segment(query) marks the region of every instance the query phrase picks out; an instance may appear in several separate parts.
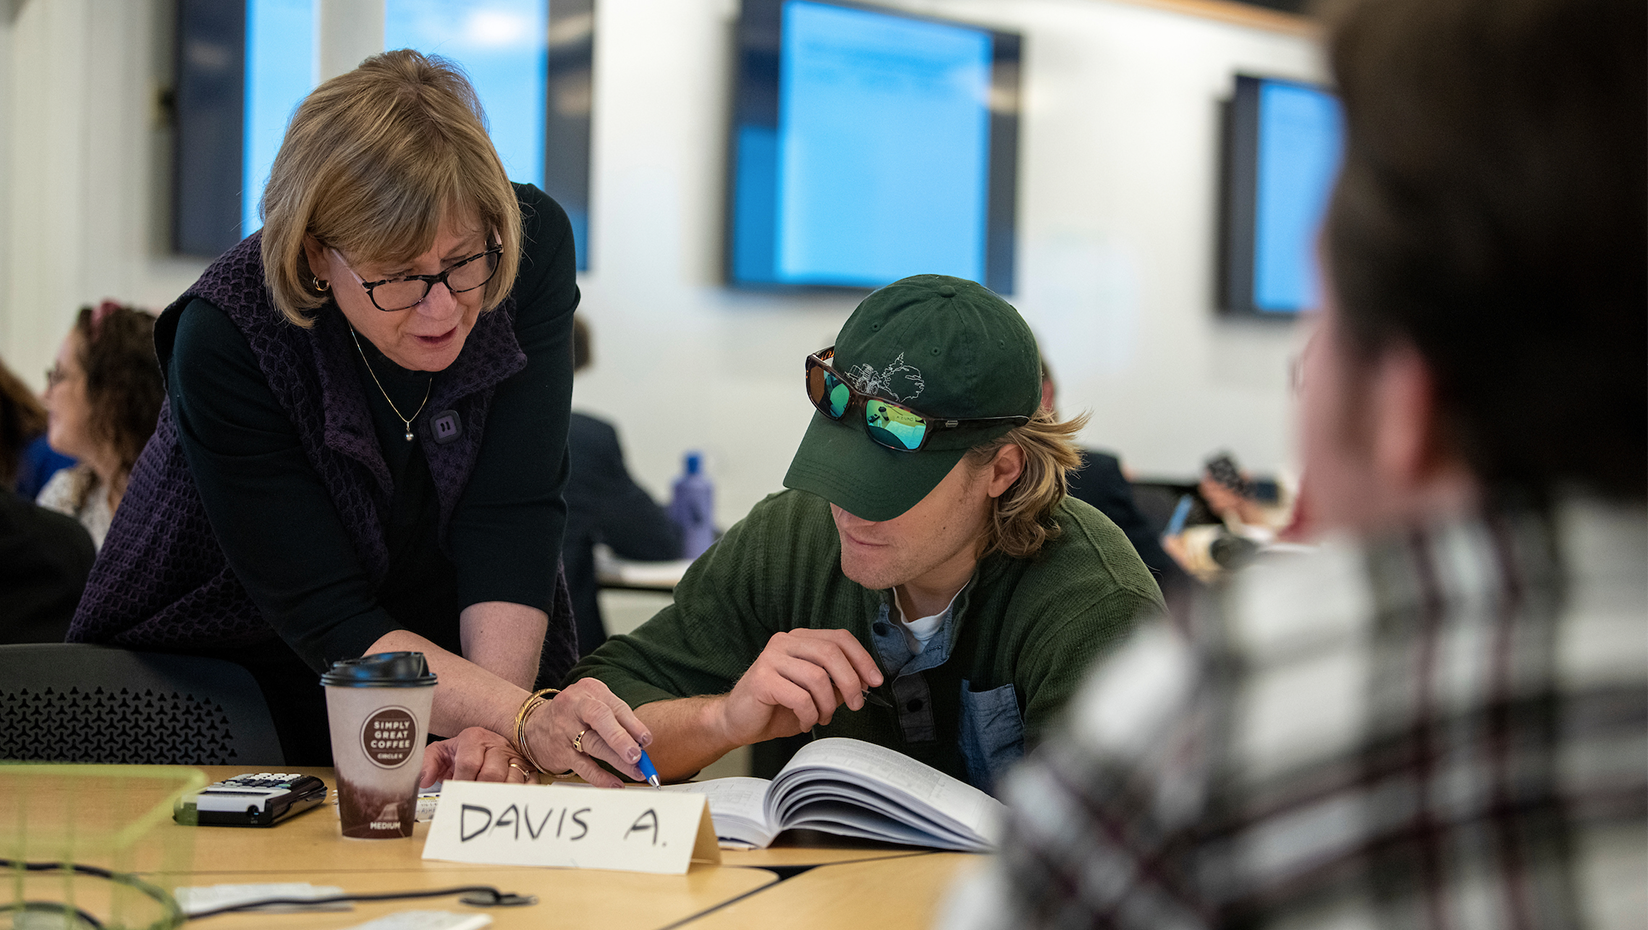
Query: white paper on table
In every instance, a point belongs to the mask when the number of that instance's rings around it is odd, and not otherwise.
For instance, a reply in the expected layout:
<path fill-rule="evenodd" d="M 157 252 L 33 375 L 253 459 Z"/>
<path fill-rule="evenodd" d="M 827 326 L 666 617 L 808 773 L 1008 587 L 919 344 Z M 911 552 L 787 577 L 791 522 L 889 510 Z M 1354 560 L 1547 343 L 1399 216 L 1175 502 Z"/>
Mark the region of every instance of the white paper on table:
<path fill-rule="evenodd" d="M 270 899 L 298 898 L 303 899 L 336 897 L 344 894 L 343 888 L 334 886 L 317 886 L 307 883 L 255 883 L 251 884 L 222 884 L 206 886 L 182 886 L 174 889 L 174 897 L 181 910 L 189 917 L 205 911 Z M 271 905 L 254 909 L 266 913 L 316 910 L 347 911 L 352 909 L 351 902 L 332 902 L 323 904 L 291 904 Z"/>

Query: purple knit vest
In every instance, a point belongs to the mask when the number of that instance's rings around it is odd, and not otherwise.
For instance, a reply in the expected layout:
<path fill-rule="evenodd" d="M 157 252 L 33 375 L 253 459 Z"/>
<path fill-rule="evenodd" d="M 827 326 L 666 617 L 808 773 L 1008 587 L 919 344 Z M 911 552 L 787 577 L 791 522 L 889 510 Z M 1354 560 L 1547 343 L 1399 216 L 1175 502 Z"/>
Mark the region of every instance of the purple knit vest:
<path fill-rule="evenodd" d="M 183 453 L 169 402 L 162 407 L 155 433 L 139 457 L 71 625 L 68 640 L 154 649 L 245 645 L 270 639 L 275 634 L 233 573 L 212 530 Z M 157 352 L 164 370 L 170 358 L 179 313 L 196 296 L 222 308 L 245 337 L 276 399 L 296 426 L 303 451 L 324 484 L 373 583 L 381 582 L 388 570 L 388 552 L 383 527 L 394 489 L 353 364 L 355 349 L 341 313 L 330 308 L 318 314 L 309 330 L 293 325 L 272 305 L 265 287 L 259 233 L 249 237 L 215 261 L 194 285 L 166 310 L 156 328 Z M 461 436 L 444 446 L 433 441 L 428 416 L 416 425 L 439 501 L 440 539 L 444 542 L 452 513 L 474 467 L 495 386 L 527 364 L 514 333 L 516 306 L 513 296 L 478 318 L 454 364 L 436 376 L 426 410 L 456 410 L 462 424 Z M 559 677 L 577 658 L 570 603 L 563 577 L 557 583 L 542 667 Z"/>

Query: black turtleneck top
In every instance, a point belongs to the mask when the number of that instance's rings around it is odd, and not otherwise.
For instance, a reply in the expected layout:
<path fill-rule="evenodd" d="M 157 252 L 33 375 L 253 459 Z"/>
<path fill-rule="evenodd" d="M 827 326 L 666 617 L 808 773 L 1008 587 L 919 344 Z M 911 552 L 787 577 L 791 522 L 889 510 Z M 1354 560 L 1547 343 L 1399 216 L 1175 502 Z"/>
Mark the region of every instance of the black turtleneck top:
<path fill-rule="evenodd" d="M 406 628 L 460 654 L 458 612 L 471 604 L 500 600 L 550 610 L 565 520 L 566 443 L 571 379 L 570 321 L 578 301 L 571 227 L 562 208 L 536 188 L 518 186 L 524 221 L 523 257 L 513 294 L 518 304 L 516 334 L 529 365 L 497 388 L 485 425 L 480 454 L 443 539 L 439 535 L 439 504 L 419 437 L 407 442 L 405 425 L 384 395 L 405 415 L 417 411 L 435 374 L 401 369 L 361 336 L 355 367 L 395 488 L 385 530 L 391 560 L 383 583 L 372 584 L 319 478 L 307 461 L 292 423 L 274 398 L 244 337 L 222 310 L 197 298 L 182 312 L 167 381 L 180 442 L 218 538 L 237 577 L 287 645 L 315 672 L 339 658 L 359 656 L 381 635 Z M 425 408 L 413 423 L 437 412 Z"/>

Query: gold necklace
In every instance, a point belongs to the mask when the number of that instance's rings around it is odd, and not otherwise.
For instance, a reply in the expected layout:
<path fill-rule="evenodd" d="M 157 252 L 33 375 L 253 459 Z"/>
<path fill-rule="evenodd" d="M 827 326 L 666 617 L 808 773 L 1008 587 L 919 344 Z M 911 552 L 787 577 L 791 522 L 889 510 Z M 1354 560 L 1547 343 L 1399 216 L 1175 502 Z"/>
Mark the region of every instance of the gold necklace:
<path fill-rule="evenodd" d="M 426 404 L 432 387 L 432 374 L 427 385 L 425 397 L 411 418 L 403 417 L 391 398 L 381 384 L 365 355 L 355 332 L 351 325 L 350 330 L 352 338 L 370 375 L 396 416 L 402 420 L 405 427 L 405 440 L 409 442 L 413 440 L 414 436 L 411 427 L 412 421 L 416 419 Z"/>

